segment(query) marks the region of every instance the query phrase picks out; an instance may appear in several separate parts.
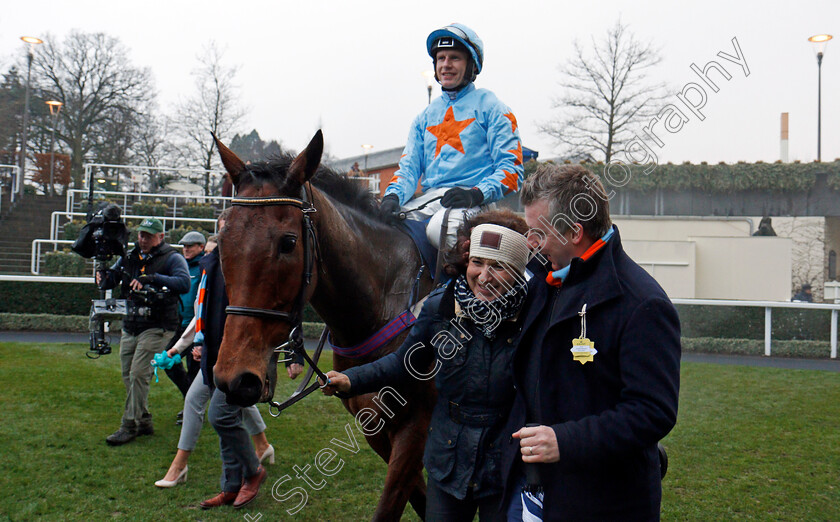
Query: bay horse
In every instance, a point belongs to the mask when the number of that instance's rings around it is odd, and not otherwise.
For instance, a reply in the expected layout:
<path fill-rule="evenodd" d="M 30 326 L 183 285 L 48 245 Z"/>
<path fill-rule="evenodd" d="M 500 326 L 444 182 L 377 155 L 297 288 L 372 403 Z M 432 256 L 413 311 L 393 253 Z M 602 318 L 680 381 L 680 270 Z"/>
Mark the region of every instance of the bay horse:
<path fill-rule="evenodd" d="M 405 310 L 422 260 L 410 238 L 377 218 L 378 203 L 367 188 L 320 165 L 323 146 L 323 136 L 319 130 L 304 151 L 294 158 L 287 156 L 247 166 L 223 144 L 216 140 L 229 180 L 236 187 L 237 199 L 219 239 L 221 262 L 231 307 L 243 315 L 231 315 L 230 307 L 214 373 L 217 387 L 227 394 L 228 400 L 243 406 L 272 400 L 276 384 L 277 358 L 274 347 L 289 339 L 293 321 L 298 320 L 304 301 L 309 301 L 331 331 L 331 343 L 340 347 L 357 346 Z M 422 474 L 422 456 L 435 396 L 432 380 L 403 383 L 395 389 L 407 403 L 384 405 L 371 394 L 342 400 L 345 408 L 353 415 L 369 407 L 386 423 L 376 434 L 364 434 L 369 446 L 389 465 L 383 491 L 372 519 L 398 521 L 408 501 L 422 519 L 425 512 L 425 484 Z M 333 368 L 338 371 L 369 362 L 397 350 L 407 330 L 384 347 L 360 358 L 348 358 L 333 352 Z M 311 284 L 307 284 L 306 220 L 310 218 L 317 246 L 311 271 Z M 418 295 L 425 296 L 432 288 L 431 278 L 425 277 Z"/>

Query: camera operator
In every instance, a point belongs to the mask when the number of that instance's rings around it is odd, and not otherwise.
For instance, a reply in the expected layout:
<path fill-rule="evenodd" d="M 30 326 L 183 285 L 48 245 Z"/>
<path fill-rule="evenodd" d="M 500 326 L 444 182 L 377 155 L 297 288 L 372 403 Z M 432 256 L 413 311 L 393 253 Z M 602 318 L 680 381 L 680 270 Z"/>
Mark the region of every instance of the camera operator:
<path fill-rule="evenodd" d="M 139 435 L 149 435 L 153 433 L 152 416 L 148 409 L 147 398 L 153 369 L 150 363 L 155 354 L 163 350 L 172 338 L 180 323 L 179 308 L 179 295 L 190 290 L 190 276 L 185 258 L 164 241 L 163 225 L 157 218 L 145 219 L 138 227 L 138 239 L 135 247 L 108 270 L 96 274 L 97 284 L 104 289 L 115 288 L 119 283 L 128 301 L 128 313 L 123 322 L 120 350 L 122 376 L 127 394 L 124 413 L 120 428 L 105 440 L 110 445 L 121 445 L 132 441 Z"/>

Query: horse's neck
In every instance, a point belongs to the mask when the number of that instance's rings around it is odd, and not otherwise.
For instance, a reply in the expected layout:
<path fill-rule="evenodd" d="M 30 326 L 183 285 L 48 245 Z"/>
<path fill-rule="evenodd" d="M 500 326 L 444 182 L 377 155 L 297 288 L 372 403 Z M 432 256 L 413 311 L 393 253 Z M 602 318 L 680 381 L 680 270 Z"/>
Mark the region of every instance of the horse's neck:
<path fill-rule="evenodd" d="M 321 256 L 318 265 L 318 281 L 311 299 L 312 305 L 330 329 L 334 341 L 340 346 L 352 346 L 361 342 L 402 311 L 408 302 L 414 278 L 420 265 L 420 258 L 410 238 L 395 229 L 361 216 L 353 211 L 339 211 L 338 205 L 319 193 L 315 220 Z"/>

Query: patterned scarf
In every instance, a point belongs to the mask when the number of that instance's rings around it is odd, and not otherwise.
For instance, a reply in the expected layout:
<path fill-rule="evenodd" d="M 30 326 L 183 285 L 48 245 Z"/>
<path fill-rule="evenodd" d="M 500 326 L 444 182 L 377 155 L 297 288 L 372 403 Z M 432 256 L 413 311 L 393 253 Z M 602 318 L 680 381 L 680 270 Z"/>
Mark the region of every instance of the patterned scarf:
<path fill-rule="evenodd" d="M 477 299 L 467 283 L 465 276 L 461 275 L 455 280 L 454 295 L 463 313 L 472 320 L 480 331 L 489 339 L 495 339 L 495 331 L 502 321 L 515 317 L 519 312 L 527 295 L 527 285 L 523 282 L 519 282 L 504 294 L 492 301 L 485 301 Z"/>
<path fill-rule="evenodd" d="M 197 300 L 198 304 L 195 317 L 196 317 L 195 335 L 193 341 L 194 344 L 203 344 L 204 340 L 204 323 L 205 303 L 207 279 L 207 275 L 206 270 L 202 270 L 202 273 L 197 295 Z"/>

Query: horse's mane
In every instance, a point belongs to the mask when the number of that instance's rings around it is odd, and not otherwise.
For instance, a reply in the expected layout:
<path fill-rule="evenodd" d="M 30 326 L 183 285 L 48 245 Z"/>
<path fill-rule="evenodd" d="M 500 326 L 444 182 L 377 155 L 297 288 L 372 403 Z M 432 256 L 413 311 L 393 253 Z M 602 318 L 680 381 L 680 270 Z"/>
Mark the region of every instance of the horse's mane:
<path fill-rule="evenodd" d="M 309 182 L 336 201 L 358 211 L 372 219 L 378 219 L 378 202 L 374 195 L 368 190 L 366 185 L 321 164 Z M 290 166 L 295 157 L 290 154 L 285 153 L 271 157 L 267 160 L 250 164 L 240 178 L 239 190 L 247 186 L 255 185 L 259 186 L 266 182 L 274 184 L 282 192 L 287 185 L 286 177 Z"/>

